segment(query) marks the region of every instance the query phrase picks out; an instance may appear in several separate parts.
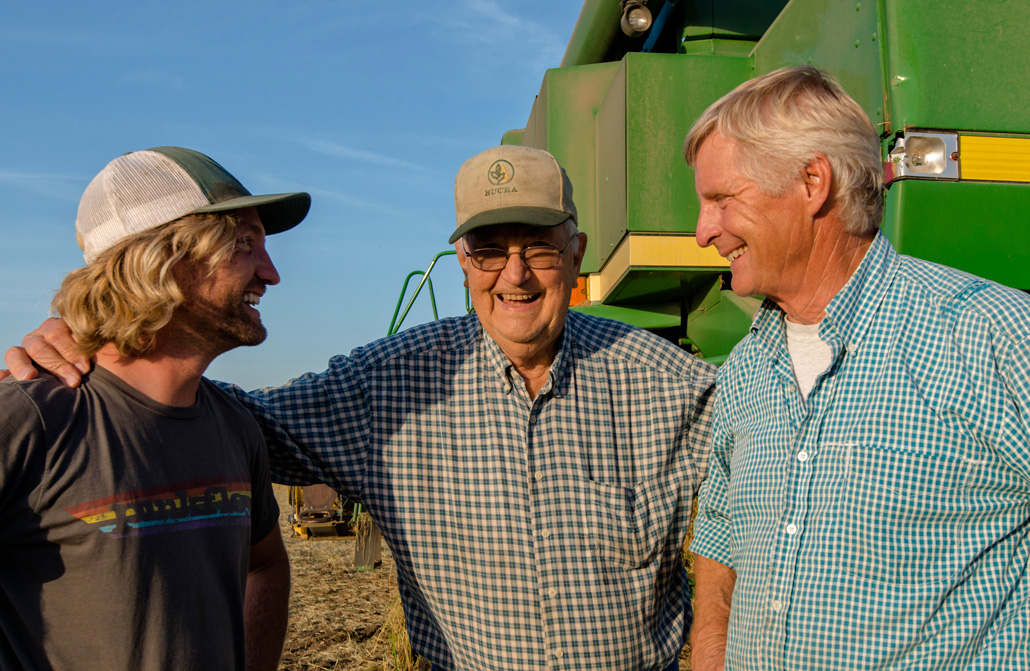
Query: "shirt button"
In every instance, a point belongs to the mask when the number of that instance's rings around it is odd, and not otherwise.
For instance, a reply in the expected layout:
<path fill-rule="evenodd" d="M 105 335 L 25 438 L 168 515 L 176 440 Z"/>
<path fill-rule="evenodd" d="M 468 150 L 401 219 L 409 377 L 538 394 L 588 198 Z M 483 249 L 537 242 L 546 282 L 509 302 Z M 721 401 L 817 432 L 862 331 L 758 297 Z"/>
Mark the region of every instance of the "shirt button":
<path fill-rule="evenodd" d="M 535 416 L 531 416 L 529 419 L 529 424 L 532 425 L 536 423 L 537 419 Z"/>
<path fill-rule="evenodd" d="M 809 455 L 808 455 L 807 451 L 803 450 L 802 451 L 798 453 L 797 458 L 799 461 L 803 462 L 807 461 Z"/>
<path fill-rule="evenodd" d="M 557 588 L 555 587 L 551 587 L 548 591 L 548 595 L 552 598 L 556 597 L 558 592 Z"/>
<path fill-rule="evenodd" d="M 543 481 L 544 475 L 542 472 L 536 472 L 534 475 L 535 480 L 539 481 Z"/>
<path fill-rule="evenodd" d="M 548 530 L 546 529 L 541 532 L 541 538 L 546 539 L 550 538 L 551 534 L 552 533 Z"/>
<path fill-rule="evenodd" d="M 796 525 L 792 523 L 787 525 L 786 530 L 789 535 L 792 535 L 796 533 L 798 529 Z"/>
<path fill-rule="evenodd" d="M 559 648 L 554 651 L 554 656 L 559 659 L 563 657 L 564 653 L 564 651 L 563 650 Z"/>
<path fill-rule="evenodd" d="M 782 610 L 783 606 L 782 602 L 779 600 L 774 600 L 771 604 L 772 610 L 778 613 Z"/>

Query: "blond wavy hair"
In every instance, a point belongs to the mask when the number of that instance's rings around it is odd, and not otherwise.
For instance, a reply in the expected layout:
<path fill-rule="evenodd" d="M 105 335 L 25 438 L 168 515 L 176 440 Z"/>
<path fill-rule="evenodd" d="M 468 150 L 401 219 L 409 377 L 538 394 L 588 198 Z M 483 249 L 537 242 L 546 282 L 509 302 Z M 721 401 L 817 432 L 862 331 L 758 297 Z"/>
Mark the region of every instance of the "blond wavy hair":
<path fill-rule="evenodd" d="M 683 152 L 687 163 L 693 168 L 702 143 L 714 132 L 735 142 L 738 148 L 735 158 L 737 170 L 768 195 L 782 195 L 815 156 L 825 156 L 832 169 L 831 202 L 835 204 L 848 232 L 855 235 L 870 235 L 878 231 L 884 207 L 883 170 L 879 136 L 863 110 L 828 73 L 809 66 L 780 69 L 745 82 L 712 104 L 694 124 L 685 138 Z"/>
<path fill-rule="evenodd" d="M 162 226 L 139 233 L 118 243 L 98 256 L 94 262 L 67 275 L 51 304 L 51 310 L 63 318 L 74 336 L 83 355 L 90 357 L 107 343 L 114 343 L 122 357 L 144 356 L 154 346 L 156 333 L 169 323 L 176 308 L 184 302 L 184 296 L 173 271 L 178 264 L 205 265 L 209 274 L 234 252 L 239 219 L 231 213 L 188 215 Z"/>

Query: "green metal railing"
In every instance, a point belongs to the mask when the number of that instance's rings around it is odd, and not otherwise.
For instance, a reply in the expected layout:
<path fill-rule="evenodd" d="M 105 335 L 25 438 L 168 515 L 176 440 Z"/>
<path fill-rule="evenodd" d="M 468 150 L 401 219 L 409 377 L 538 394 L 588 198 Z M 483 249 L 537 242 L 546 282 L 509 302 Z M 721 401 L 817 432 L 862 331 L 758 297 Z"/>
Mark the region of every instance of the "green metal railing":
<path fill-rule="evenodd" d="M 408 274 L 404 281 L 388 330 L 387 335 L 393 335 L 399 331 L 404 320 L 408 314 L 424 286 L 428 286 L 429 298 L 434 320 L 439 319 L 432 282 L 430 275 L 440 258 L 450 255 L 456 255 L 456 250 L 449 250 L 438 253 L 425 271 L 417 270 Z M 401 308 L 411 280 L 416 276 L 422 277 L 407 303 L 402 313 Z M 465 289 L 465 306 L 467 312 L 472 312 L 468 290 Z"/>

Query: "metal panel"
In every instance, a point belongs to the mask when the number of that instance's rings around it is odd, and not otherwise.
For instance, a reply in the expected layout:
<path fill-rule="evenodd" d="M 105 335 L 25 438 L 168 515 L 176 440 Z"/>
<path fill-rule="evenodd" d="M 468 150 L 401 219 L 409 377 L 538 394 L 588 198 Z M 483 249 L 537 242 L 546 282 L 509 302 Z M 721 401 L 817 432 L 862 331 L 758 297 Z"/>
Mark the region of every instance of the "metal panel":
<path fill-rule="evenodd" d="M 951 266 L 1019 289 L 1030 289 L 1030 249 L 1024 243 L 1027 214 L 1030 210 L 1030 185 L 1018 184 L 905 180 L 893 184 L 888 191 L 886 213 L 883 230 L 899 252 Z"/>
<path fill-rule="evenodd" d="M 639 304 L 632 307 L 601 305 L 587 305 L 575 306 L 570 309 L 586 314 L 617 320 L 645 329 L 669 329 L 681 326 L 680 306 L 678 300 L 670 303 Z"/>
<path fill-rule="evenodd" d="M 689 38 L 708 35 L 725 36 L 737 36 L 756 39 L 762 35 L 786 4 L 785 0 L 693 0 L 693 2 L 684 2 L 684 18 L 685 26 L 684 35 Z"/>
<path fill-rule="evenodd" d="M 598 236 L 593 243 L 600 252 L 602 266 L 627 232 L 662 232 L 693 233 L 699 212 L 692 171 L 683 160 L 681 146 L 689 127 L 705 108 L 726 92 L 750 76 L 750 60 L 743 57 L 630 53 L 623 60 L 597 113 L 597 134 Z"/>
<path fill-rule="evenodd" d="M 680 277 L 696 276 L 699 271 L 710 269 L 717 275 L 728 269 L 729 263 L 712 247 L 700 248 L 692 235 L 653 235 L 632 233 L 624 237 L 599 274 L 596 290 L 591 292 L 590 300 L 611 303 L 629 300 L 650 294 L 667 294 L 671 288 L 677 291 L 682 283 Z"/>
<path fill-rule="evenodd" d="M 1009 132 L 1030 132 L 1030 88 L 1024 84 L 1030 69 L 1030 44 L 1026 32 L 1030 22 L 1030 3 L 1025 0 L 977 0 L 973 2 L 941 2 L 937 0 L 882 0 L 884 11 L 884 30 L 886 37 L 886 71 L 890 111 L 896 129 L 907 127 Z"/>
<path fill-rule="evenodd" d="M 579 227 L 594 241 L 597 237 L 595 160 L 595 131 L 594 116 L 618 68 L 618 63 L 598 64 L 548 70 L 533 108 L 522 141 L 523 145 L 545 149 L 553 154 L 566 170 L 573 187 L 573 194 L 579 216 Z M 582 268 L 584 273 L 594 272 L 601 267 L 597 244 L 588 244 Z"/>
<path fill-rule="evenodd" d="M 755 75 L 765 74 L 781 67 L 808 64 L 827 70 L 835 74 L 847 92 L 861 105 L 872 122 L 877 125 L 884 122 L 881 45 L 878 33 L 878 13 L 876 0 L 845 2 L 838 0 L 792 0 L 786 7 L 756 46 L 754 53 Z"/>

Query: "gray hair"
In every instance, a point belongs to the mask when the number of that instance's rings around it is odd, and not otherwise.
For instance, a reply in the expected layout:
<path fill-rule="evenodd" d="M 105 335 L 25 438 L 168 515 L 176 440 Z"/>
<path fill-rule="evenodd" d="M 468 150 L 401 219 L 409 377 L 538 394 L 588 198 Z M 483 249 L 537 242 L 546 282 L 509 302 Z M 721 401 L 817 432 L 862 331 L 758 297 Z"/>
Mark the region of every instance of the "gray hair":
<path fill-rule="evenodd" d="M 694 167 L 698 152 L 704 141 L 715 132 L 737 144 L 736 169 L 768 195 L 782 195 L 815 156 L 825 156 L 832 170 L 830 202 L 836 205 L 847 232 L 856 235 L 870 235 L 878 229 L 883 213 L 883 171 L 879 137 L 863 110 L 828 73 L 809 66 L 782 68 L 743 83 L 711 105 L 692 126 L 684 142 L 683 152 L 688 165 Z"/>

